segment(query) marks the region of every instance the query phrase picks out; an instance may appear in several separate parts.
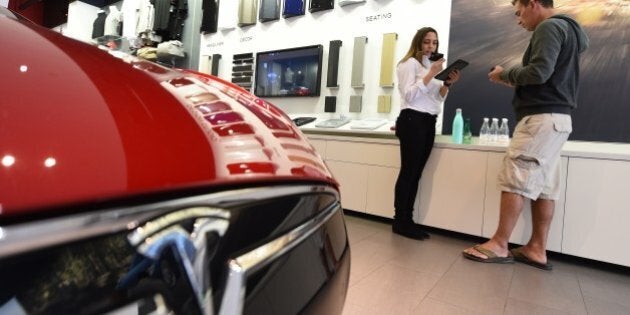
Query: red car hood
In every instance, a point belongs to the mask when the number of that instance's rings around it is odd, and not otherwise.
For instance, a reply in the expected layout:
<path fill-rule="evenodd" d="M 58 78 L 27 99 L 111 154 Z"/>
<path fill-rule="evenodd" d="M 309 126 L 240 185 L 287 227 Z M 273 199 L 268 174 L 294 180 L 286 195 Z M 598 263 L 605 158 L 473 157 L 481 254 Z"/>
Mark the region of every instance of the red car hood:
<path fill-rule="evenodd" d="M 78 204 L 169 190 L 259 181 L 299 180 L 316 181 L 336 184 L 320 157 L 287 117 L 274 106 L 231 84 L 206 75 L 169 69 L 129 56 L 114 59 L 108 52 L 37 26 L 0 15 L 0 74 L 0 216 L 13 215 L 59 207 L 65 204 Z"/>

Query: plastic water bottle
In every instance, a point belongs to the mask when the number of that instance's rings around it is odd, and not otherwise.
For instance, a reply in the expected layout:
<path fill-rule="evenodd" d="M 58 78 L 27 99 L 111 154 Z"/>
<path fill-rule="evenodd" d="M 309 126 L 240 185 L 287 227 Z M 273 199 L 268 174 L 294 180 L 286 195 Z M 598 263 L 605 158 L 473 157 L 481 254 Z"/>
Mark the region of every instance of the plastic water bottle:
<path fill-rule="evenodd" d="M 463 139 L 463 143 L 466 144 L 471 144 L 472 142 L 472 136 L 471 127 L 471 123 L 469 118 L 466 118 L 464 121 Z"/>
<path fill-rule="evenodd" d="M 498 132 L 498 139 L 499 143 L 505 145 L 509 144 L 510 141 L 509 136 L 509 132 L 508 119 L 506 118 L 502 118 L 501 124 L 499 129 Z"/>
<path fill-rule="evenodd" d="M 492 118 L 492 122 L 490 127 L 489 136 L 489 144 L 494 144 L 498 143 L 498 133 L 499 129 L 498 122 L 498 118 Z"/>
<path fill-rule="evenodd" d="M 489 133 L 490 129 L 489 124 L 489 118 L 485 117 L 484 116 L 479 136 L 480 144 L 485 145 L 487 145 L 489 141 Z"/>
<path fill-rule="evenodd" d="M 463 124 L 464 124 L 463 120 L 461 107 L 456 109 L 456 114 L 453 120 L 452 131 L 452 142 L 458 144 L 462 144 L 463 142 Z"/>

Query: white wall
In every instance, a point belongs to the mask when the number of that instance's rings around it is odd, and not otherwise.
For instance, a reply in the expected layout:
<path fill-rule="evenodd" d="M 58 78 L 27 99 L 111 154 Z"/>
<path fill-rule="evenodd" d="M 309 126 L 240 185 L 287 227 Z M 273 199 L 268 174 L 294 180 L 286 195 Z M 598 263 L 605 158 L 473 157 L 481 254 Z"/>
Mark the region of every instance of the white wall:
<path fill-rule="evenodd" d="M 231 81 L 232 55 L 242 53 L 256 52 L 319 44 L 323 45 L 324 49 L 321 96 L 302 98 L 268 98 L 272 102 L 293 116 L 302 115 L 316 115 L 323 118 L 328 116 L 337 117 L 341 114 L 357 119 L 371 117 L 378 117 L 395 120 L 399 112 L 400 104 L 395 78 L 395 88 L 383 88 L 379 86 L 381 48 L 383 34 L 394 32 L 398 34 L 395 57 L 397 62 L 406 52 L 417 29 L 426 26 L 434 27 L 439 34 L 441 52 L 446 53 L 448 49 L 451 1 L 437 0 L 369 0 L 365 3 L 341 7 L 336 4 L 333 10 L 311 13 L 296 17 L 263 23 L 259 22 L 255 25 L 201 36 L 201 56 L 216 54 L 222 54 L 218 76 Z M 356 36 L 368 36 L 368 42 L 366 46 L 364 77 L 365 87 L 360 89 L 350 87 L 352 59 L 354 40 Z M 325 87 L 327 71 L 328 48 L 330 40 L 342 40 L 338 82 L 340 87 L 334 89 Z M 383 94 L 392 95 L 392 111 L 388 114 L 377 113 L 377 96 Z M 361 113 L 348 113 L 348 104 L 350 95 L 363 95 L 363 108 Z M 337 95 L 337 113 L 324 113 L 324 96 Z M 202 63 L 200 70 L 205 70 Z"/>
<path fill-rule="evenodd" d="M 92 33 L 94 21 L 97 17 L 98 12 L 101 8 L 84 3 L 80 1 L 74 1 L 69 4 L 68 13 L 68 19 L 67 24 L 63 31 L 66 36 L 86 42 L 92 42 Z M 113 4 L 115 6 L 120 10 L 123 1 Z"/>
<path fill-rule="evenodd" d="M 7 8 L 8 8 L 8 6 L 9 0 L 0 0 L 0 6 Z"/>

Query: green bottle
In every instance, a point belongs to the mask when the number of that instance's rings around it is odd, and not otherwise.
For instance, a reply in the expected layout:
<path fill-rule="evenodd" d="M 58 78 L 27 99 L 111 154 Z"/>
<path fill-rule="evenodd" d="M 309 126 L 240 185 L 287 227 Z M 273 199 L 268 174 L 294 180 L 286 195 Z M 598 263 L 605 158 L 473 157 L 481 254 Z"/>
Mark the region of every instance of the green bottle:
<path fill-rule="evenodd" d="M 468 118 L 466 118 L 464 123 L 463 132 L 463 143 L 466 144 L 471 144 L 472 140 L 472 135 L 470 123 L 470 119 Z"/>

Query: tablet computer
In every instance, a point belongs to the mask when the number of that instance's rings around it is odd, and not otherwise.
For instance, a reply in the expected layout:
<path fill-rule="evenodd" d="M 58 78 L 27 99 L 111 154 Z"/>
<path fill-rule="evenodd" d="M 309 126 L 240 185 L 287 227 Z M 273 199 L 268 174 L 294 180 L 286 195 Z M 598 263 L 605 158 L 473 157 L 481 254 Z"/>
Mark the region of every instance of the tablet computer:
<path fill-rule="evenodd" d="M 456 70 L 460 70 L 464 68 L 469 64 L 468 62 L 461 59 L 458 59 L 450 65 L 445 69 L 439 73 L 435 76 L 436 79 L 444 81 L 448 79 L 448 76 L 451 71 Z"/>

